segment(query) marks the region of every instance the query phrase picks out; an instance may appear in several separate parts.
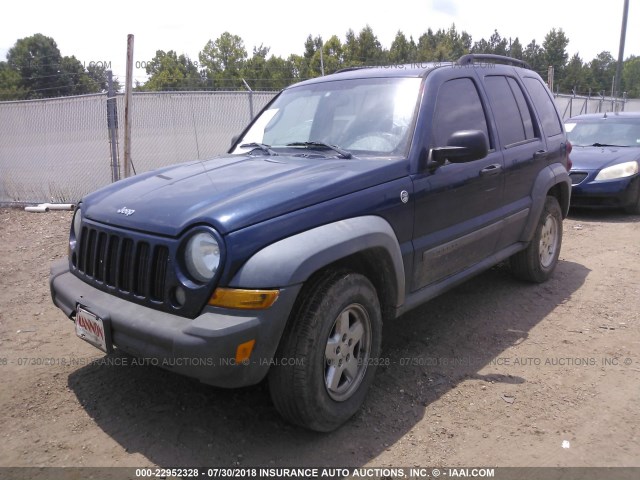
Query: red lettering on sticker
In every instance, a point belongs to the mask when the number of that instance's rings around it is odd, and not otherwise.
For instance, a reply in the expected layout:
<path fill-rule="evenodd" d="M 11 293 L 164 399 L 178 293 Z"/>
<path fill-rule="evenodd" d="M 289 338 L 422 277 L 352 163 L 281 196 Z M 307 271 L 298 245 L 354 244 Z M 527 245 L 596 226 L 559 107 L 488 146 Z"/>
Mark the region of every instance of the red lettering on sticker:
<path fill-rule="evenodd" d="M 102 330 L 97 325 L 83 317 L 84 316 L 79 315 L 77 320 L 81 327 L 97 336 L 102 339 L 104 339 L 104 335 Z"/>

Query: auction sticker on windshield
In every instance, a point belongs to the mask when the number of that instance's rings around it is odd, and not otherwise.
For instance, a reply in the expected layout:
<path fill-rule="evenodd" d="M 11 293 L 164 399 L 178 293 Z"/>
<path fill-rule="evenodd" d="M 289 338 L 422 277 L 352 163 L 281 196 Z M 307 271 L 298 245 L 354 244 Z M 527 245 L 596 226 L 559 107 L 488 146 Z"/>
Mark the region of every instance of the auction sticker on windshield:
<path fill-rule="evenodd" d="M 77 336 L 107 353 L 108 353 L 106 341 L 105 329 L 103 321 L 97 316 L 81 307 L 78 307 L 75 322 Z"/>

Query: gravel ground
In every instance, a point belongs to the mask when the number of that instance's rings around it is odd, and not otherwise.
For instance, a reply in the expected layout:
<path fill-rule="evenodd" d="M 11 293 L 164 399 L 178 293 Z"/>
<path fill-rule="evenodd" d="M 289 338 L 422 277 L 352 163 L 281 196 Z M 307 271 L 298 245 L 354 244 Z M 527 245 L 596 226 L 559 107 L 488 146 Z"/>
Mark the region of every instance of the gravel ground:
<path fill-rule="evenodd" d="M 274 410 L 265 385 L 235 390 L 216 389 L 150 366 L 131 365 L 131 358 L 116 353 L 108 357 L 75 336 L 72 322 L 53 306 L 48 291 L 49 263 L 64 256 L 71 212 L 28 213 L 13 209 L 0 209 L 0 436 L 0 466 L 275 466 L 556 466 L 639 466 L 640 382 L 640 218 L 616 213 L 574 212 L 564 224 L 564 244 L 555 277 L 541 286 L 514 281 L 506 265 L 498 266 L 384 327 L 383 364 L 362 410 L 342 428 L 330 434 L 314 434 L 286 424 Z"/>

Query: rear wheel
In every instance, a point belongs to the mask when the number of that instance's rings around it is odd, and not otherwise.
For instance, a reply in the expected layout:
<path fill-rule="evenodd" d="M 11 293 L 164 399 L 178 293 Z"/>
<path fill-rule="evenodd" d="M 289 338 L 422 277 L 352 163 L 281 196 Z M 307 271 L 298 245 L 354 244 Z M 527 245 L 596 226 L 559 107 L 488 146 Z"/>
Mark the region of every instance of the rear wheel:
<path fill-rule="evenodd" d="M 269 374 L 269 387 L 274 404 L 281 415 L 291 422 L 313 430 L 326 432 L 333 430 L 350 418 L 361 406 L 374 376 L 376 360 L 380 354 L 381 332 L 381 311 L 375 288 L 367 278 L 357 273 L 342 270 L 326 272 L 310 282 L 302 295 L 302 300 L 294 312 L 280 344 L 275 363 Z"/>
<path fill-rule="evenodd" d="M 547 196 L 534 236 L 527 248 L 511 257 L 511 269 L 517 277 L 529 281 L 539 283 L 546 281 L 553 273 L 558 261 L 562 240 L 562 213 L 556 197 Z"/>

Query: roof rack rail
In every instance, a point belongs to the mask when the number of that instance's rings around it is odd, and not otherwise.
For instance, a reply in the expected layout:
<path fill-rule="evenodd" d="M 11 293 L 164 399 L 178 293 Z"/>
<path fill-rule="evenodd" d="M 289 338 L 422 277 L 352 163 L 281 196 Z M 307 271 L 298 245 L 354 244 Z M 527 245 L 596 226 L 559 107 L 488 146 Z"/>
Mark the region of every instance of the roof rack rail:
<path fill-rule="evenodd" d="M 491 61 L 497 63 L 501 63 L 508 64 L 513 66 L 522 67 L 527 69 L 531 69 L 531 66 L 525 61 L 510 57 L 500 55 L 490 54 L 467 54 L 462 56 L 455 62 L 459 65 L 469 65 L 475 63 L 475 61 Z"/>

